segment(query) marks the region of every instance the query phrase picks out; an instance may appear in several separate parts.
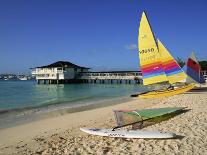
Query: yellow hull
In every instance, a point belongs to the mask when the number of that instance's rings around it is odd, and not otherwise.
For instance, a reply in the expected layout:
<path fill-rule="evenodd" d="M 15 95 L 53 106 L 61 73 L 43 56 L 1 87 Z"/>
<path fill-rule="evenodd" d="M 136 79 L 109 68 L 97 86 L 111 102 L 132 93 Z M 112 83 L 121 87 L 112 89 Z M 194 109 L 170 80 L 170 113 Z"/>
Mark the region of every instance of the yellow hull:
<path fill-rule="evenodd" d="M 172 96 L 174 95 L 183 93 L 188 91 L 192 89 L 193 87 L 194 89 L 194 84 L 190 84 L 179 88 L 173 89 L 175 90 L 158 91 L 153 91 L 145 94 L 141 94 L 137 97 L 142 98 L 156 98 L 167 97 Z"/>

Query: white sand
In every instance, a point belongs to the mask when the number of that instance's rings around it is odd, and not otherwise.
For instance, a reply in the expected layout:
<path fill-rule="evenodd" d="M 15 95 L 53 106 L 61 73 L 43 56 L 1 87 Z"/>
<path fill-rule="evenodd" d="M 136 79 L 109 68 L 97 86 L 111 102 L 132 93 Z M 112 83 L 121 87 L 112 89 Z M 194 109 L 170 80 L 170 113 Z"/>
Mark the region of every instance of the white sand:
<path fill-rule="evenodd" d="M 207 117 L 206 113 L 207 109 L 207 92 L 200 93 L 191 93 L 179 95 L 168 98 L 152 100 L 145 100 L 135 99 L 132 101 L 113 106 L 80 112 L 65 115 L 42 120 L 11 128 L 0 130 L 0 154 L 77 154 L 155 154 L 205 154 L 207 151 L 207 140 L 206 136 L 207 132 Z M 114 127 L 115 122 L 112 109 L 121 109 L 125 108 L 130 109 L 141 109 L 147 107 L 169 107 L 167 106 L 187 107 L 192 110 L 185 113 L 181 114 L 166 121 L 144 128 L 144 130 L 158 130 L 174 132 L 182 137 L 175 139 L 160 140 L 154 139 L 149 140 L 139 139 L 128 139 L 116 138 L 102 137 L 89 135 L 80 131 L 78 127 Z"/>

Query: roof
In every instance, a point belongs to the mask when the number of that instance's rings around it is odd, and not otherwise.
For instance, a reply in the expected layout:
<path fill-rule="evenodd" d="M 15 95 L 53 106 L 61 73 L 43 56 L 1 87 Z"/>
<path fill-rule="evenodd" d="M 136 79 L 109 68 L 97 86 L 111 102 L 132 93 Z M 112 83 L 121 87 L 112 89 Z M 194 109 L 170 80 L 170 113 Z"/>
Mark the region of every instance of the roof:
<path fill-rule="evenodd" d="M 70 67 L 79 68 L 86 69 L 90 69 L 90 68 L 79 66 L 70 62 L 64 61 L 58 61 L 56 62 L 45 66 L 35 67 L 38 68 L 47 68 L 62 67 Z"/>

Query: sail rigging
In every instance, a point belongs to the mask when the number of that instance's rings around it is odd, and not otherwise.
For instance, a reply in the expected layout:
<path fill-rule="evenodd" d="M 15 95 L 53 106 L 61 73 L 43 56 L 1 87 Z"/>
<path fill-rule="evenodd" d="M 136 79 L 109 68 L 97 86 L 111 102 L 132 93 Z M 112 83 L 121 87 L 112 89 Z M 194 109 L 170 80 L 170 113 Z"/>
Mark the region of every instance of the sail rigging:
<path fill-rule="evenodd" d="M 175 113 L 179 111 L 181 111 L 185 109 L 185 107 L 167 107 L 163 108 L 154 108 L 150 109 L 132 110 L 114 110 L 114 115 L 116 119 L 116 122 L 118 127 L 122 127 L 127 125 L 131 125 L 138 122 L 147 121 L 147 120 L 155 118 L 169 114 Z"/>

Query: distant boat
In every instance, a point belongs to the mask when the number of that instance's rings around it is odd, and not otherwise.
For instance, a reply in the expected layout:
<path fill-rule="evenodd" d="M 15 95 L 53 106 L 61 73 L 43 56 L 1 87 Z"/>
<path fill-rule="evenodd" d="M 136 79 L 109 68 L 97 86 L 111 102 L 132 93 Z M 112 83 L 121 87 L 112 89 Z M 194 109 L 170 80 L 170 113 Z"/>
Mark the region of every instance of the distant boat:
<path fill-rule="evenodd" d="M 25 75 L 21 74 L 17 76 L 18 79 L 23 81 L 28 80 L 28 77 Z"/>
<path fill-rule="evenodd" d="M 153 33 L 145 12 L 143 12 L 140 23 L 138 39 L 139 57 L 141 70 L 143 77 L 143 84 L 145 85 L 160 84 L 166 83 L 170 84 L 170 87 L 165 87 L 162 85 L 163 89 L 154 91 L 147 92 L 140 94 L 136 94 L 140 98 L 154 98 L 165 97 L 183 93 L 193 88 L 195 86 L 192 84 L 186 85 L 175 89 L 172 85 L 185 79 L 186 79 L 187 76 L 175 60 L 161 42 L 161 41 L 155 39 L 155 37 Z"/>
<path fill-rule="evenodd" d="M 17 79 L 22 80 L 28 80 L 27 77 L 20 77 Z"/>
<path fill-rule="evenodd" d="M 202 84 L 206 83 L 205 78 L 204 80 L 204 76 L 203 76 L 201 71 L 202 71 L 198 61 L 197 60 L 197 59 L 194 52 L 192 52 L 187 61 L 186 68 L 186 72 L 188 76 L 186 79 L 186 83 L 191 83 Z"/>

